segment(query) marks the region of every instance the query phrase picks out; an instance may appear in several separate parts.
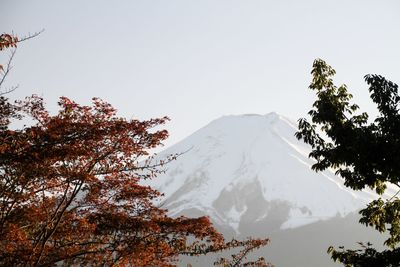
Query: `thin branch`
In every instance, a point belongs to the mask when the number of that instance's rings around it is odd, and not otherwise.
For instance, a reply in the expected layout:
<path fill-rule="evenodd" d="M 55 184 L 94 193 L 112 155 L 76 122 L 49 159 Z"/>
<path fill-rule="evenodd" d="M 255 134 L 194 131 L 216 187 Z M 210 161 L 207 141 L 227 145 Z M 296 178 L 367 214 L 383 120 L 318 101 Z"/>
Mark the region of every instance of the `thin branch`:
<path fill-rule="evenodd" d="M 9 73 L 11 71 L 12 67 L 11 63 L 15 54 L 16 50 L 16 49 L 17 48 L 13 49 L 10 56 L 5 69 L 4 69 L 2 65 L 0 65 L 0 72 L 2 72 L 2 75 L 0 79 L 0 90 L 2 86 L 5 80 L 5 79 Z M 36 37 L 41 34 L 44 30 L 44 29 L 41 30 L 32 34 L 29 33 L 28 35 L 21 38 L 18 38 L 14 43 L 13 41 L 14 47 L 16 47 L 15 43 L 19 43 Z M 0 91 L 0 96 L 7 94 L 17 89 L 18 85 L 10 87 L 10 88 L 3 91 Z"/>
<path fill-rule="evenodd" d="M 2 86 L 5 80 L 5 79 L 11 70 L 12 69 L 12 65 L 11 64 L 16 52 L 16 49 L 13 49 L 10 55 L 9 59 L 5 68 L 6 69 L 2 68 L 4 67 L 0 68 L 0 72 L 2 72 L 2 76 L 0 79 L 0 90 Z M 15 90 L 18 86 L 14 86 L 7 90 L 6 90 L 3 92 L 0 91 L 0 96 L 4 95 L 5 94 L 9 93 Z"/>
<path fill-rule="evenodd" d="M 28 33 L 28 35 L 18 39 L 17 43 L 25 41 L 36 37 L 45 31 L 45 29 L 41 29 L 40 31 L 36 32 L 35 32 L 32 34 Z"/>
<path fill-rule="evenodd" d="M 397 196 L 400 192 L 400 190 L 399 190 L 387 201 L 389 202 Z"/>

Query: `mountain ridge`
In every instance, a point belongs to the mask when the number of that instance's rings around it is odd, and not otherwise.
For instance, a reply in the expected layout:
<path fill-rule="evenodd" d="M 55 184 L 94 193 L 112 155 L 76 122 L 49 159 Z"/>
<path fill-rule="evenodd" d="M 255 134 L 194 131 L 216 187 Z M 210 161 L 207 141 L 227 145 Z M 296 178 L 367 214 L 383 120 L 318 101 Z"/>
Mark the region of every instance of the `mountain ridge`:
<path fill-rule="evenodd" d="M 307 145 L 297 140 L 294 136 L 297 126 L 295 122 L 274 112 L 265 115 L 251 114 L 223 116 L 209 123 L 180 142 L 160 153 L 159 157 L 187 151 L 176 160 L 168 164 L 166 172 L 149 183 L 165 195 L 164 205 L 172 216 L 177 216 L 182 214 L 207 215 L 216 223 L 230 228 L 239 235 L 241 225 L 251 222 L 270 225 L 271 221 L 275 222 L 273 227 L 281 229 L 294 228 L 322 220 L 326 220 L 339 216 L 343 217 L 359 209 L 377 196 L 370 191 L 357 192 L 345 187 L 342 180 L 329 170 L 318 174 L 310 169 L 313 161 L 307 157 L 310 149 Z"/>

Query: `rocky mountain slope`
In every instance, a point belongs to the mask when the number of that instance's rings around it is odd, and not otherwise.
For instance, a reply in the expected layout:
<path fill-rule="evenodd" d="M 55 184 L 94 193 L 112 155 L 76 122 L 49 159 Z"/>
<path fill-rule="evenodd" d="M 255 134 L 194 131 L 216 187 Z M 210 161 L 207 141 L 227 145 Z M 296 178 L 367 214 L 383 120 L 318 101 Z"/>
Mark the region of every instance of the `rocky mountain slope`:
<path fill-rule="evenodd" d="M 263 115 L 251 115 L 225 116 L 213 121 L 182 141 L 161 153 L 158 157 L 163 158 L 171 154 L 186 152 L 166 166 L 166 173 L 149 182 L 153 186 L 165 194 L 162 205 L 174 216 L 182 215 L 191 216 L 209 215 L 219 229 L 228 235 L 243 237 L 250 236 L 273 237 L 271 248 L 267 254 L 274 252 L 271 256 L 279 262 L 278 266 L 293 266 L 290 259 L 294 257 L 293 262 L 304 260 L 311 266 L 322 266 L 319 260 L 313 263 L 310 257 L 317 254 L 325 260 L 324 265 L 332 263 L 325 252 L 330 241 L 347 239 L 346 228 L 353 230 L 356 239 L 344 242 L 350 244 L 356 241 L 378 240 L 379 236 L 369 232 L 357 224 L 356 212 L 377 196 L 371 191 L 366 190 L 357 192 L 345 187 L 342 180 L 329 170 L 319 174 L 311 170 L 312 161 L 308 157 L 309 147 L 294 137 L 297 127 L 296 123 L 285 117 L 274 113 Z M 291 253 L 292 257 L 284 257 L 284 253 Z M 359 237 L 366 237 L 366 240 L 360 240 Z M 308 241 L 306 235 L 312 235 Z"/>
<path fill-rule="evenodd" d="M 165 195 L 165 205 L 172 215 L 188 212 L 208 214 L 219 224 L 228 225 L 235 231 L 240 232 L 240 224 L 245 221 L 256 222 L 274 220 L 281 229 L 293 228 L 337 216 L 344 216 L 364 206 L 365 203 L 376 196 L 370 192 L 356 192 L 343 186 L 342 180 L 331 171 L 317 173 L 311 170 L 312 161 L 308 158 L 309 148 L 295 138 L 296 124 L 286 118 L 275 113 L 270 113 L 264 116 L 258 115 L 226 116 L 212 122 L 179 143 L 163 152 L 160 156 L 187 151 L 183 155 L 166 166 L 167 172 L 151 182 Z"/>

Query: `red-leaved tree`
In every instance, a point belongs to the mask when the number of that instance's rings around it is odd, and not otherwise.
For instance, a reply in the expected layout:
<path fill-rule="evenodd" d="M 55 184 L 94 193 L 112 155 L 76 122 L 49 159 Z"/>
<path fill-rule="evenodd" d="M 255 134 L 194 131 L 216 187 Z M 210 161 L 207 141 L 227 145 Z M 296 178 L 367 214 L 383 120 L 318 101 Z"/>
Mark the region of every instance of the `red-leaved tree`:
<path fill-rule="evenodd" d="M 148 151 L 158 146 L 169 136 L 166 130 L 155 130 L 167 121 L 167 117 L 142 121 L 125 119 L 117 116 L 116 111 L 111 105 L 94 97 L 92 106 L 82 106 L 65 97 L 60 98 L 58 114 L 50 115 L 44 107 L 43 100 L 36 96 L 28 97 L 24 101 L 10 102 L 3 94 L 0 98 L 0 266 L 71 266 L 75 265 L 104 266 L 170 266 L 176 264 L 179 255 L 201 255 L 239 247 L 243 249 L 231 259 L 220 259 L 217 263 L 227 266 L 240 266 L 249 252 L 267 244 L 268 239 L 254 239 L 226 242 L 207 217 L 193 218 L 180 217 L 170 218 L 166 211 L 154 204 L 160 193 L 149 186 L 145 186 L 139 181 L 156 177 L 166 162 L 153 162 Z M 12 129 L 10 125 L 14 119 L 33 119 L 32 126 L 25 126 L 20 129 Z M 1 36 L 0 49 L 14 46 L 17 39 Z M 247 264 L 255 266 L 270 266 L 261 258 Z M 15 43 L 11 45 L 4 44 L 7 40 Z M 173 155 L 165 161 L 174 160 Z"/>

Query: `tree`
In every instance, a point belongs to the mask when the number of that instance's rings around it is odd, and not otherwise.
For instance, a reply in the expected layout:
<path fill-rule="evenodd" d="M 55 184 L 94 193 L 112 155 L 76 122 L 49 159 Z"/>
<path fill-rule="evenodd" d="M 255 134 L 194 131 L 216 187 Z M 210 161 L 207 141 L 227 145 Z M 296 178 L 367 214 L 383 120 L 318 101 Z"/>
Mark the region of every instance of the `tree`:
<path fill-rule="evenodd" d="M 0 266 L 53 266 L 57 265 L 130 266 L 173 266 L 179 255 L 201 255 L 233 248 L 243 248 L 242 252 L 230 260 L 219 260 L 227 266 L 238 266 L 249 252 L 267 244 L 268 239 L 254 239 L 226 242 L 223 237 L 212 225 L 208 217 L 192 218 L 183 217 L 171 218 L 164 209 L 157 207 L 154 200 L 161 196 L 160 192 L 142 184 L 142 180 L 155 178 L 162 170 L 162 166 L 170 160 L 175 160 L 176 154 L 156 163 L 149 154 L 149 150 L 158 146 L 169 136 L 166 130 L 155 130 L 167 121 L 167 117 L 142 121 L 125 119 L 117 116 L 116 111 L 111 105 L 94 97 L 92 106 L 82 106 L 65 97 L 60 97 L 58 114 L 52 115 L 45 109 L 42 98 L 35 96 L 11 103 L 3 94 L 0 98 Z M 20 129 L 11 129 L 10 124 L 17 119 L 32 119 L 32 126 L 25 126 Z M 1 49 L 14 46 L 18 39 L 9 39 L 3 34 L 0 39 Z M 268 266 L 261 257 L 258 261 L 247 263 L 256 266 Z M 15 44 L 7 46 L 7 40 Z"/>
<path fill-rule="evenodd" d="M 322 171 L 328 168 L 333 168 L 344 180 L 344 185 L 355 190 L 361 190 L 368 186 L 382 196 L 388 183 L 400 187 L 400 123 L 398 86 L 392 82 L 379 75 L 366 75 L 365 80 L 369 86 L 372 101 L 376 103 L 379 115 L 373 122 L 369 122 L 367 113 L 355 113 L 360 109 L 357 105 L 350 102 L 352 98 L 345 85 L 338 87 L 334 85 L 332 78 L 336 71 L 320 59 L 314 61 L 312 72 L 313 79 L 309 88 L 316 93 L 317 99 L 308 113 L 311 117 L 311 123 L 304 119 L 299 119 L 299 130 L 296 134 L 296 137 L 311 145 L 312 151 L 309 156 L 317 161 L 312 167 L 315 171 Z M 373 244 L 361 244 L 361 248 L 356 250 L 335 249 L 331 246 L 328 251 L 333 259 L 342 263 L 346 266 L 400 266 L 400 250 L 398 246 L 400 241 L 400 200 L 396 194 L 391 198 L 374 200 L 360 211 L 361 216 L 360 223 L 374 228 L 381 233 L 388 232 L 390 237 L 384 243 L 388 248 L 380 252 L 370 246 Z"/>

